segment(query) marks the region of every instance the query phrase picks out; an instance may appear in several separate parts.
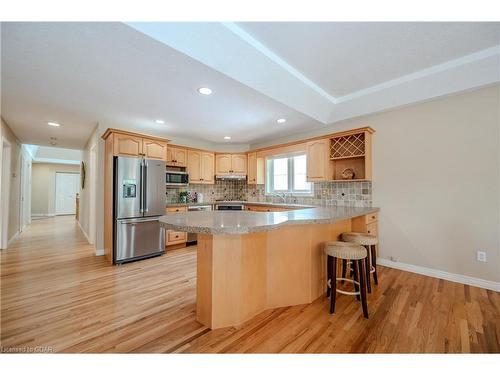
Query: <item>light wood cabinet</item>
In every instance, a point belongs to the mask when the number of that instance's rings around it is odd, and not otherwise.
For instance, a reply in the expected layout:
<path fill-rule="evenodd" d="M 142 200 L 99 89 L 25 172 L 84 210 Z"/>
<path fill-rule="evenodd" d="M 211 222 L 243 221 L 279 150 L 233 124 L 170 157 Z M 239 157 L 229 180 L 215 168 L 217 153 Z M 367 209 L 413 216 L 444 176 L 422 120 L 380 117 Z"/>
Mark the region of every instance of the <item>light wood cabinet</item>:
<path fill-rule="evenodd" d="M 167 152 L 166 165 L 169 166 L 183 167 L 187 167 L 188 152 L 186 148 L 184 148 L 176 146 L 168 146 L 167 148 Z"/>
<path fill-rule="evenodd" d="M 202 183 L 207 184 L 214 184 L 215 180 L 214 176 L 215 174 L 215 157 L 214 153 L 202 152 L 201 159 L 201 171 Z"/>
<path fill-rule="evenodd" d="M 262 212 L 277 212 L 288 211 L 296 209 L 297 208 L 289 207 L 280 207 L 269 205 L 270 206 L 262 205 L 256 205 L 248 204 L 246 205 L 245 206 L 245 210 L 249 211 Z"/>
<path fill-rule="evenodd" d="M 330 159 L 332 164 L 333 172 L 332 180 L 350 181 L 355 180 L 368 181 L 372 179 L 371 139 L 374 130 L 367 128 L 363 128 L 332 135 L 330 147 Z M 343 171 L 350 171 L 353 175 L 352 179 L 348 180 L 343 176 Z"/>
<path fill-rule="evenodd" d="M 367 215 L 363 216 L 352 219 L 352 231 L 355 232 L 366 233 L 378 236 L 378 213 L 374 213 Z"/>
<path fill-rule="evenodd" d="M 229 174 L 246 175 L 247 173 L 247 154 L 216 154 L 216 174 L 219 175 Z"/>
<path fill-rule="evenodd" d="M 226 174 L 230 174 L 231 168 L 231 155 L 229 154 L 217 154 L 216 157 L 216 173 L 217 175 Z"/>
<path fill-rule="evenodd" d="M 117 156 L 138 157 L 143 156 L 150 159 L 166 160 L 167 142 L 157 140 L 128 134 L 114 133 L 113 136 L 113 155 Z"/>
<path fill-rule="evenodd" d="M 113 156 L 119 156 L 138 157 L 142 155 L 143 143 L 143 139 L 144 138 L 127 134 L 114 133 L 113 136 Z"/>
<path fill-rule="evenodd" d="M 175 244 L 177 248 L 178 247 L 185 244 L 187 240 L 187 233 L 178 231 L 170 230 L 166 230 L 166 245 L 167 249 Z M 173 214 L 183 212 L 187 212 L 187 206 L 177 206 L 175 207 L 166 207 L 166 214 Z"/>
<path fill-rule="evenodd" d="M 188 150 L 188 158 L 187 169 L 189 176 L 190 183 L 210 184 L 214 184 L 214 154 L 197 150 Z"/>
<path fill-rule="evenodd" d="M 248 184 L 265 184 L 265 159 L 262 157 L 257 157 L 257 153 L 248 153 L 248 165 L 247 170 L 248 180 Z"/>
<path fill-rule="evenodd" d="M 151 159 L 166 160 L 167 147 L 167 143 L 165 142 L 143 138 L 142 149 L 143 154 L 146 158 Z"/>
<path fill-rule="evenodd" d="M 327 181 L 333 179 L 333 170 L 329 155 L 330 147 L 330 138 L 322 139 L 311 141 L 307 143 L 307 181 Z"/>
<path fill-rule="evenodd" d="M 247 155 L 245 154 L 232 154 L 231 157 L 232 169 L 232 173 L 237 174 L 242 174 L 246 175 L 247 173 Z"/>

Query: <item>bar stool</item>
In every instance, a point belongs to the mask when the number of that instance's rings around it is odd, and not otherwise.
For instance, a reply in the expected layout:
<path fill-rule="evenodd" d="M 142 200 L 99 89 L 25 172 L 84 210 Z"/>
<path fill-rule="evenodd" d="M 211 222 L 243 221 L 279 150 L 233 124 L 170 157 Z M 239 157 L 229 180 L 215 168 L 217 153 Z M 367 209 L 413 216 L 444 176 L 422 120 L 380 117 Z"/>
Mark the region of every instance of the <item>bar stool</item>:
<path fill-rule="evenodd" d="M 368 312 L 366 298 L 366 290 L 364 270 L 365 268 L 364 264 L 367 260 L 367 250 L 362 246 L 348 242 L 334 241 L 330 242 L 325 242 L 324 251 L 327 256 L 327 279 L 327 297 L 330 296 L 330 314 L 333 314 L 335 310 L 336 292 L 347 295 L 355 295 L 358 300 L 361 300 L 362 308 L 364 317 L 368 319 Z M 336 277 L 337 259 L 348 260 L 352 261 L 354 275 L 354 279 L 346 279 L 344 275 L 341 279 Z M 342 290 L 336 288 L 336 282 L 340 280 L 346 281 L 354 283 L 355 292 L 350 292 Z"/>
<path fill-rule="evenodd" d="M 375 285 L 378 285 L 378 281 L 376 259 L 376 246 L 378 243 L 378 238 L 377 236 L 365 233 L 351 232 L 346 232 L 342 233 L 341 237 L 343 241 L 356 244 L 361 245 L 365 247 L 368 253 L 368 260 L 364 263 L 366 263 L 366 281 L 368 293 L 371 293 L 371 275 L 372 273 Z M 345 275 L 345 271 L 344 266 L 342 270 L 343 275 Z"/>

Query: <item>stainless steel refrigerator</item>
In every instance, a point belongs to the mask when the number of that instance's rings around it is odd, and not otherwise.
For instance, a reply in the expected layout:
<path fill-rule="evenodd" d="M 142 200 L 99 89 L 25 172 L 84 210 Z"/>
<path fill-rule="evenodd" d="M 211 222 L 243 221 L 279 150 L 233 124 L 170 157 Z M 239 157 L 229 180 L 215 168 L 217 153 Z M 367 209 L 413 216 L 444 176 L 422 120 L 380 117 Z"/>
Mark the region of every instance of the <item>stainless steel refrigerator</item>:
<path fill-rule="evenodd" d="M 165 214 L 165 161 L 140 158 L 114 157 L 114 211 L 115 215 L 114 242 L 114 263 L 121 263 L 163 254 L 165 247 L 165 232 L 158 221 L 159 217 Z"/>

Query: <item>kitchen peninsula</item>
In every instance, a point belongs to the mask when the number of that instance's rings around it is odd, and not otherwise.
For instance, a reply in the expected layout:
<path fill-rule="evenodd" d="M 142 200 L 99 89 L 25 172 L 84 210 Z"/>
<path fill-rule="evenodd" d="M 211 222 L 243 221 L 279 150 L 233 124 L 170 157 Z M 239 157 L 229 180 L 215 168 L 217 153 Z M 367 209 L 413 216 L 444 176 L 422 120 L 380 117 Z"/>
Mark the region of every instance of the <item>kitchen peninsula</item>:
<path fill-rule="evenodd" d="M 221 211 L 191 212 L 162 216 L 159 221 L 166 229 L 198 233 L 197 264 L 197 320 L 212 329 L 240 325 L 266 309 L 310 303 L 322 295 L 326 287 L 326 260 L 322 250 L 322 242 L 336 240 L 341 233 L 353 230 L 365 231 L 369 223 L 377 220 L 378 207 L 316 207 L 297 209 L 283 212 Z"/>

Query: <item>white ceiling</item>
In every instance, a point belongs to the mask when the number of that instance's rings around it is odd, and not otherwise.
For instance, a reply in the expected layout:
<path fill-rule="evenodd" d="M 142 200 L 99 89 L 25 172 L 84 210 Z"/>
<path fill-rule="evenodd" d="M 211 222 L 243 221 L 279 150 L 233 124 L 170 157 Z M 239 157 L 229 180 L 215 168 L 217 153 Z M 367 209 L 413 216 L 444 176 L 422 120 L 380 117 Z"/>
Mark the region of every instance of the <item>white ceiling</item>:
<path fill-rule="evenodd" d="M 190 138 L 216 145 L 228 134 L 235 147 L 320 128 L 325 124 L 500 81 L 500 23 L 164 23 L 2 23 L 2 116 L 23 142 L 48 146 L 51 136 L 57 137 L 58 147 L 82 148 L 96 125 L 124 128 L 172 138 Z M 215 93 L 208 97 L 200 96 L 195 90 L 201 86 L 209 86 Z M 47 127 L 46 121 L 61 122 L 61 128 Z M 277 125 L 275 120 L 281 117 L 288 118 L 285 125 Z M 155 124 L 155 119 L 165 119 L 165 125 Z"/>
<path fill-rule="evenodd" d="M 318 122 L 245 86 L 165 45 L 158 42 L 121 23 L 3 23 L 2 31 L 2 115 L 22 142 L 49 146 L 51 136 L 58 136 L 58 146 L 70 148 L 82 148 L 98 122 L 168 137 L 179 136 L 222 143 L 224 136 L 229 135 L 233 143 L 248 143 L 255 139 L 266 139 L 282 129 L 274 120 L 281 117 L 287 118 L 286 131 L 300 131 L 321 126 Z M 199 86 L 209 86 L 214 92 L 210 97 L 199 95 L 196 90 Z M 60 128 L 47 127 L 48 120 L 63 124 Z M 155 119 L 164 119 L 165 125 L 156 124 Z"/>
<path fill-rule="evenodd" d="M 256 22 L 238 24 L 286 61 L 333 96 L 337 98 L 408 74 L 500 44 L 500 23 L 480 23 L 468 22 L 454 23 L 378 22 Z"/>

